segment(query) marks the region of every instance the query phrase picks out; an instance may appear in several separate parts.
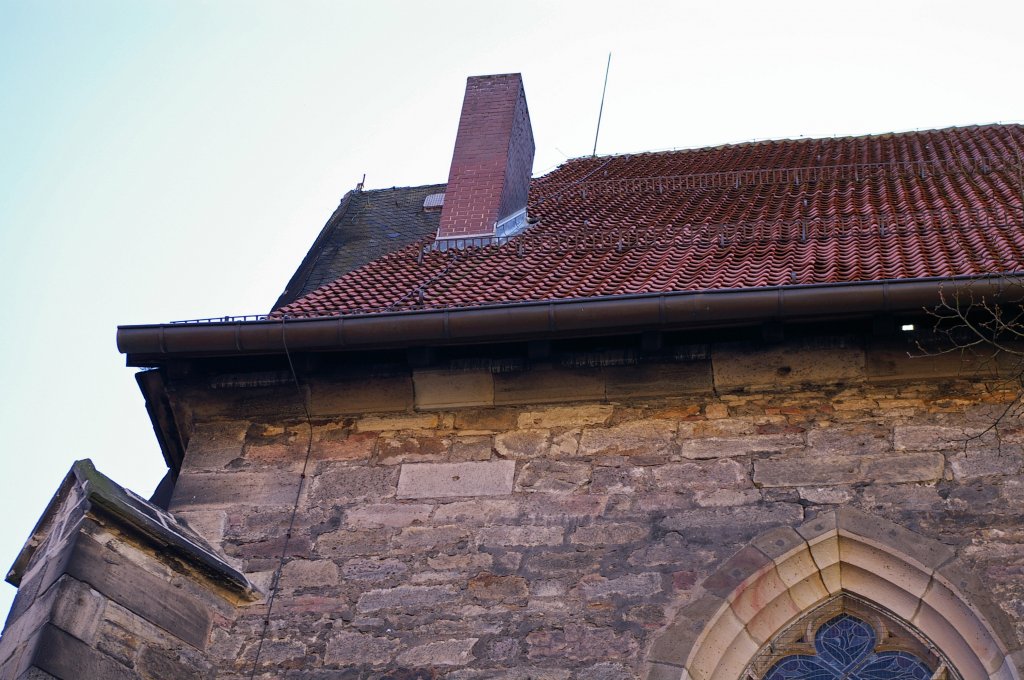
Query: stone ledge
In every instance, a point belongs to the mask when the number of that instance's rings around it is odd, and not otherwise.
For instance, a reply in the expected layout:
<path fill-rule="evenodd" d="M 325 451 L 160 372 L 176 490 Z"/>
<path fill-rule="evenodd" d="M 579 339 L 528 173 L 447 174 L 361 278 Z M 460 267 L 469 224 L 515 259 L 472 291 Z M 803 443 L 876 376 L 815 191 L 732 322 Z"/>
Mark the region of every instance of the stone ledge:
<path fill-rule="evenodd" d="M 492 406 L 494 402 L 494 376 L 489 372 L 415 371 L 413 377 L 416 408 L 425 410 L 474 406 Z"/>

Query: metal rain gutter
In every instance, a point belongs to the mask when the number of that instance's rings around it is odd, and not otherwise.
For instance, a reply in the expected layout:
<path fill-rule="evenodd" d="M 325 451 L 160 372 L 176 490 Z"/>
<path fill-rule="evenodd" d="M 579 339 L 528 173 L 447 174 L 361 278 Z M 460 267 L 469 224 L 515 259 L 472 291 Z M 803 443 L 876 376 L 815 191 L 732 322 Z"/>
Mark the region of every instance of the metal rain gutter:
<path fill-rule="evenodd" d="M 770 320 L 838 319 L 884 313 L 916 311 L 941 304 L 942 299 L 1004 300 L 1009 289 L 1016 289 L 1018 302 L 1024 289 L 1024 274 L 1009 274 L 980 277 L 954 277 L 704 291 L 691 291 L 501 304 L 475 307 L 393 312 L 324 318 L 250 321 L 192 324 L 128 325 L 117 328 L 117 347 L 131 365 L 150 366 L 171 358 L 255 355 L 299 351 L 360 350 L 515 341 L 548 338 L 619 334 L 644 330 L 702 329 L 745 325 Z"/>

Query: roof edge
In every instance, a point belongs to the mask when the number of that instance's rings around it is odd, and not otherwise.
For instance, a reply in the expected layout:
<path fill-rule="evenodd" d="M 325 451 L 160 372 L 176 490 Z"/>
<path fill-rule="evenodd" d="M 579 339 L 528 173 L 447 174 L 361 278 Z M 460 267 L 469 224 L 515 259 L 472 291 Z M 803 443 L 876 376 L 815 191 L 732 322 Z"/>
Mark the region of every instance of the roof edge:
<path fill-rule="evenodd" d="M 85 504 L 83 511 L 102 514 L 156 547 L 159 552 L 172 554 L 194 566 L 215 584 L 247 600 L 257 599 L 259 593 L 245 575 L 229 564 L 197 535 L 179 523 L 176 518 L 122 487 L 98 471 L 90 459 L 82 459 L 73 464 L 39 520 L 6 577 L 7 582 L 18 586 L 34 555 L 51 529 L 56 515 L 61 507 L 76 493 Z"/>
<path fill-rule="evenodd" d="M 301 291 L 312 270 L 322 253 L 324 243 L 330 231 L 345 214 L 351 201 L 351 196 L 355 190 L 347 191 L 322 228 L 297 269 L 287 283 L 284 289 L 271 309 L 276 309 L 292 302 L 300 297 L 297 291 Z"/>
<path fill-rule="evenodd" d="M 368 350 L 433 345 L 453 345 L 627 333 L 647 330 L 702 329 L 747 325 L 770 320 L 801 320 L 849 318 L 935 307 L 944 300 L 969 295 L 972 299 L 1005 300 L 1008 290 L 1024 291 L 1024 273 L 775 287 L 659 293 L 502 304 L 462 308 L 393 312 L 325 318 L 219 322 L 199 324 L 127 325 L 117 328 L 117 349 L 128 356 L 128 365 L 155 366 L 172 357 L 207 357 L 278 354 L 290 351 Z"/>

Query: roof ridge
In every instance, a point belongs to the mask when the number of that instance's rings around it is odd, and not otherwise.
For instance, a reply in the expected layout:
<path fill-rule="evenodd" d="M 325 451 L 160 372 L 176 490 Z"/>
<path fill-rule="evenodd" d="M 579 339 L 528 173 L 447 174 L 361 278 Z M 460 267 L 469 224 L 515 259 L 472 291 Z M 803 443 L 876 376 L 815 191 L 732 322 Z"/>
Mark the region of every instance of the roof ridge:
<path fill-rule="evenodd" d="M 357 193 L 365 194 L 376 193 L 381 193 L 393 191 L 407 191 L 419 189 L 424 189 L 440 187 L 444 187 L 448 184 L 445 182 L 435 183 L 418 185 L 402 186 L 394 186 L 375 189 L 371 189 L 353 190 Z"/>
<path fill-rule="evenodd" d="M 552 172 L 572 162 L 679 154 L 706 151 L 717 151 L 750 147 L 789 144 L 804 144 L 818 142 L 836 142 L 919 136 L 943 133 L 989 129 L 1024 129 L 1024 123 L 992 123 L 952 126 L 919 130 L 898 130 L 882 132 L 824 137 L 784 137 L 753 139 L 735 142 L 726 142 L 714 145 L 687 147 L 675 147 L 653 150 L 569 157 Z"/>

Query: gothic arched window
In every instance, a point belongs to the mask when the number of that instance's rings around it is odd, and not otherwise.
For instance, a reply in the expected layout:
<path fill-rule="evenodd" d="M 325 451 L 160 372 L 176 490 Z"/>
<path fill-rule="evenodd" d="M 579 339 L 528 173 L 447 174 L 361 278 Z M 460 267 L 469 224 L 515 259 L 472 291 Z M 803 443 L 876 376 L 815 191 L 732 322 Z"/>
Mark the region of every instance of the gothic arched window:
<path fill-rule="evenodd" d="M 859 599 L 844 594 L 816 608 L 779 633 L 759 654 L 751 664 L 745 678 L 757 680 L 954 680 L 958 677 L 939 650 L 916 631 L 887 612 Z"/>

